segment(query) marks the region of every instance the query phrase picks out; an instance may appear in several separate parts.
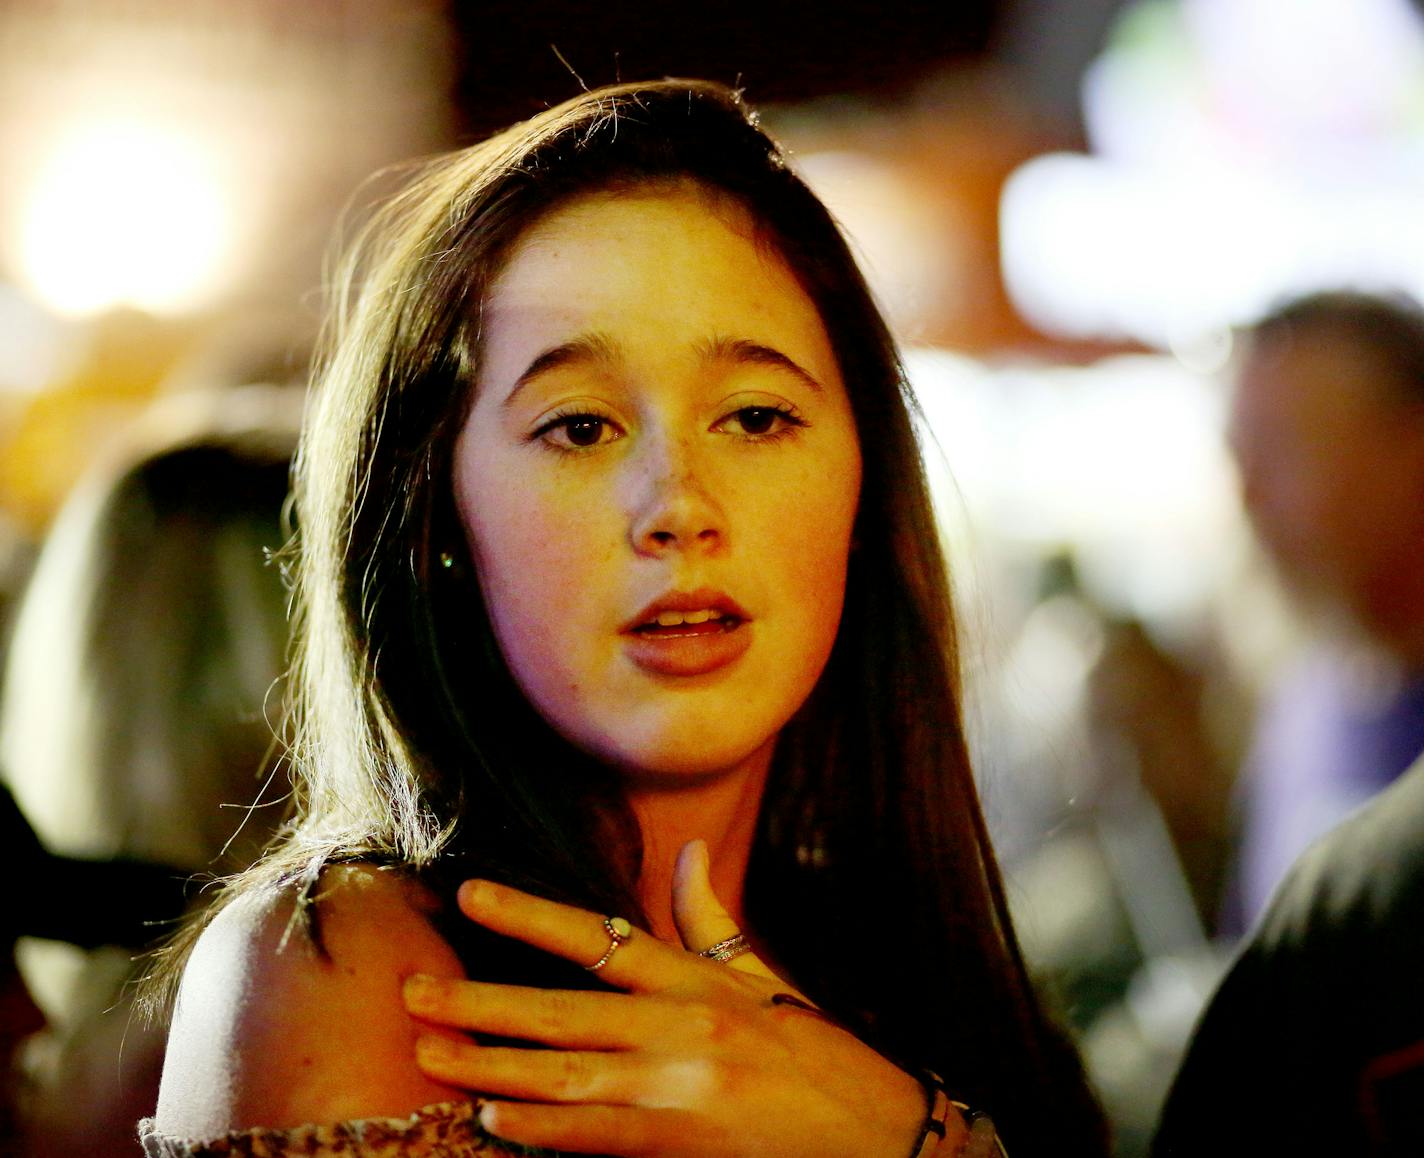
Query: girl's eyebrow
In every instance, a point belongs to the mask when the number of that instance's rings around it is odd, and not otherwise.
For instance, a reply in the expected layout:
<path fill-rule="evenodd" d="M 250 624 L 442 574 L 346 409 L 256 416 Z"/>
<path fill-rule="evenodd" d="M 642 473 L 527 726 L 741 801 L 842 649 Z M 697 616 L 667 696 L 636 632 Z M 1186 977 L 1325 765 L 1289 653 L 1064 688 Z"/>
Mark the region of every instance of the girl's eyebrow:
<path fill-rule="evenodd" d="M 619 343 L 608 335 L 600 332 L 592 332 L 574 338 L 543 351 L 534 358 L 520 375 L 501 404 L 504 408 L 510 405 L 524 386 L 541 375 L 556 368 L 583 363 L 609 364 L 622 360 L 623 352 Z M 777 349 L 754 341 L 719 336 L 697 344 L 695 351 L 704 362 L 730 362 L 736 364 L 769 366 L 792 374 L 817 393 L 823 392 L 823 387 L 813 375 L 790 357 Z"/>
<path fill-rule="evenodd" d="M 537 355 L 520 375 L 501 404 L 506 407 L 510 405 L 523 387 L 534 379 L 551 370 L 563 366 L 585 362 L 601 363 L 605 364 L 618 361 L 623 354 L 619 343 L 600 331 L 579 336 L 550 348 Z"/>
<path fill-rule="evenodd" d="M 705 361 L 728 361 L 739 364 L 764 365 L 788 371 L 816 392 L 823 392 L 823 387 L 813 375 L 791 358 L 779 350 L 754 341 L 724 337 L 717 337 L 705 343 L 699 343 L 698 351 Z"/>

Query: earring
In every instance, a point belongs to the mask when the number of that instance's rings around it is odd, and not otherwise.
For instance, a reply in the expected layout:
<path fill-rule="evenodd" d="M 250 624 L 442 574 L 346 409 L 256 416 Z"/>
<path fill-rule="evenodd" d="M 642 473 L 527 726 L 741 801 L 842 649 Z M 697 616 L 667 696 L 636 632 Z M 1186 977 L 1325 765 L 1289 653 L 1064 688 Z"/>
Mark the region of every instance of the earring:
<path fill-rule="evenodd" d="M 439 561 L 442 568 L 448 570 L 453 569 L 455 561 L 453 555 L 447 551 L 441 551 L 439 554 Z"/>

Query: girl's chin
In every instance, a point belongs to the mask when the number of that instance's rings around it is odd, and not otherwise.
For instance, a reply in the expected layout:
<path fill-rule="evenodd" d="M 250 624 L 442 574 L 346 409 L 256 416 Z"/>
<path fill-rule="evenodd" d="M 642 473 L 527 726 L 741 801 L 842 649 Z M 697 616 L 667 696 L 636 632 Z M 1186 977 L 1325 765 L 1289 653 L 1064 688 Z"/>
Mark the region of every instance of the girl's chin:
<path fill-rule="evenodd" d="M 774 735 L 750 747 L 698 746 L 683 742 L 666 750 L 603 751 L 596 754 L 615 769 L 630 788 L 677 790 L 690 788 L 746 773 L 761 774 L 768 767 L 776 739 Z"/>

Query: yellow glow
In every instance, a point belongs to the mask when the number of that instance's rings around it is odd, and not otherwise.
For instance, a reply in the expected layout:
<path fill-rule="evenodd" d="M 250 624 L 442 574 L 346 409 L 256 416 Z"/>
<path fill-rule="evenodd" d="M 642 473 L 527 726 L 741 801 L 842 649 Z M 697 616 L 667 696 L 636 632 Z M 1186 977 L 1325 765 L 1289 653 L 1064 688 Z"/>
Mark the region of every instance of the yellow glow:
<path fill-rule="evenodd" d="M 198 138 L 156 125 L 116 120 L 89 124 L 59 137 L 31 188 L 24 214 L 20 258 L 33 294 L 63 314 L 89 314 L 123 304 L 167 314 L 201 306 L 217 287 L 230 244 L 231 208 L 214 159 Z"/>

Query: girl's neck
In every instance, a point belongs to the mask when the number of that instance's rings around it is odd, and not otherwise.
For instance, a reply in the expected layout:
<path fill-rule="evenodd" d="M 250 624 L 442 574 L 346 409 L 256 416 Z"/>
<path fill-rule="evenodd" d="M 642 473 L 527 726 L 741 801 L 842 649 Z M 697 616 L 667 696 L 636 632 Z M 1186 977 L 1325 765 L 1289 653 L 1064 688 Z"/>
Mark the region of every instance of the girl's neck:
<path fill-rule="evenodd" d="M 639 887 L 643 907 L 656 936 L 676 944 L 679 940 L 672 914 L 672 882 L 677 855 L 687 841 L 701 839 L 707 843 L 712 884 L 718 898 L 740 927 L 744 925 L 743 896 L 747 868 L 755 835 L 773 744 L 769 743 L 728 772 L 687 784 L 638 784 L 629 788 L 629 800 L 642 832 L 644 855 Z"/>

